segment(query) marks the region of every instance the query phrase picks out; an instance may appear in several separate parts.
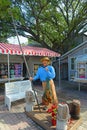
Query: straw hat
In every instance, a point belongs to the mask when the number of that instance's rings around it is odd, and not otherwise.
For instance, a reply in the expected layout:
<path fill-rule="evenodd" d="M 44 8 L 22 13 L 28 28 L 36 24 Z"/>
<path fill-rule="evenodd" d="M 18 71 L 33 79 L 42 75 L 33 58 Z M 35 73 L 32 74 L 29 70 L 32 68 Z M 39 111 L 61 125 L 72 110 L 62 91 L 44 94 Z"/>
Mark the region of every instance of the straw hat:
<path fill-rule="evenodd" d="M 50 63 L 51 62 L 49 58 L 48 57 L 44 57 L 39 61 L 43 62 L 45 60 L 49 62 Z"/>

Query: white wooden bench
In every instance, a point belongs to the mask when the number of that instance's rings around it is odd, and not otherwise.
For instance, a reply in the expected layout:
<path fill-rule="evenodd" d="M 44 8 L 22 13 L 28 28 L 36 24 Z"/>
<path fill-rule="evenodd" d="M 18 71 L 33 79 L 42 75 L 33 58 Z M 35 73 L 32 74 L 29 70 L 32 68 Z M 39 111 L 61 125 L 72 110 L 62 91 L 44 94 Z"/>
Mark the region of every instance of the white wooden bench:
<path fill-rule="evenodd" d="M 34 91 L 32 90 L 31 81 L 27 80 L 23 80 L 25 81 L 21 81 L 11 82 L 5 83 L 5 104 L 8 108 L 9 111 L 11 107 L 11 102 L 12 102 L 25 98 L 25 95 L 26 91 Z"/>

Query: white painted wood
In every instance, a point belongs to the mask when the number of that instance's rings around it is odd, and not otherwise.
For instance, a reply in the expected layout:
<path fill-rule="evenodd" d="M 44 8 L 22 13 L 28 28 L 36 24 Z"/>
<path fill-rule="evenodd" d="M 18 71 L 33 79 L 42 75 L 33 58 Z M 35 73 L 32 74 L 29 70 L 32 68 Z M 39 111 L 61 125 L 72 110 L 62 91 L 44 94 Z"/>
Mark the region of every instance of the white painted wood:
<path fill-rule="evenodd" d="M 31 81 L 27 80 L 23 80 L 25 81 L 21 81 L 11 82 L 5 83 L 5 106 L 9 107 L 8 108 L 9 111 L 11 107 L 11 103 L 18 100 L 25 98 L 25 95 L 26 91 L 32 90 Z"/>

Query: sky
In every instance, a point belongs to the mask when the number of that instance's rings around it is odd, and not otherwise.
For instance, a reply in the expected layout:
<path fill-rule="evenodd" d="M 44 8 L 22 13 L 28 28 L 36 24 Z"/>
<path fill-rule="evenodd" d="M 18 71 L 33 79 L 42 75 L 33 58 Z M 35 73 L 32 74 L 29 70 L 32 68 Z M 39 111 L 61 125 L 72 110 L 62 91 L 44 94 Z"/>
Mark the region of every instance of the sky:
<path fill-rule="evenodd" d="M 85 34 L 87 35 L 87 31 Z"/>
<path fill-rule="evenodd" d="M 9 43 L 14 44 L 19 44 L 18 41 L 17 36 L 13 37 L 7 39 Z M 28 43 L 28 39 L 22 36 L 19 36 L 19 39 L 21 44 L 24 43 Z M 85 34 L 87 35 L 87 31 Z"/>
<path fill-rule="evenodd" d="M 9 43 L 14 44 L 19 44 L 18 41 L 17 36 L 13 37 L 7 39 Z M 27 42 L 28 44 L 28 39 L 22 36 L 19 36 L 20 43 L 23 44 L 21 43 L 26 43 Z"/>

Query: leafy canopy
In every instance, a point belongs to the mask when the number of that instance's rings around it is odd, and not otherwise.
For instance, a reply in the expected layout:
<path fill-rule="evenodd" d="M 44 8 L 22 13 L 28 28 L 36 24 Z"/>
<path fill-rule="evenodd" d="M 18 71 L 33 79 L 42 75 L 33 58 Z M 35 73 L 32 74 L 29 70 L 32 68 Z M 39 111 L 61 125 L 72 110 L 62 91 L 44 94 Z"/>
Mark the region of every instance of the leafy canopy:
<path fill-rule="evenodd" d="M 76 46 L 75 39 L 78 35 L 85 34 L 83 33 L 87 31 L 87 1 L 85 0 L 4 0 L 6 1 L 1 0 L 0 3 L 0 27 L 0 35 L 2 38 L 2 35 L 7 38 L 7 37 L 16 35 L 15 32 L 13 24 L 12 17 L 14 18 L 14 22 L 16 26 L 18 33 L 18 34 L 28 38 L 30 40 L 38 42 L 44 47 L 46 47 L 59 52 L 63 54 L 64 53 L 69 50 L 73 47 Z"/>

